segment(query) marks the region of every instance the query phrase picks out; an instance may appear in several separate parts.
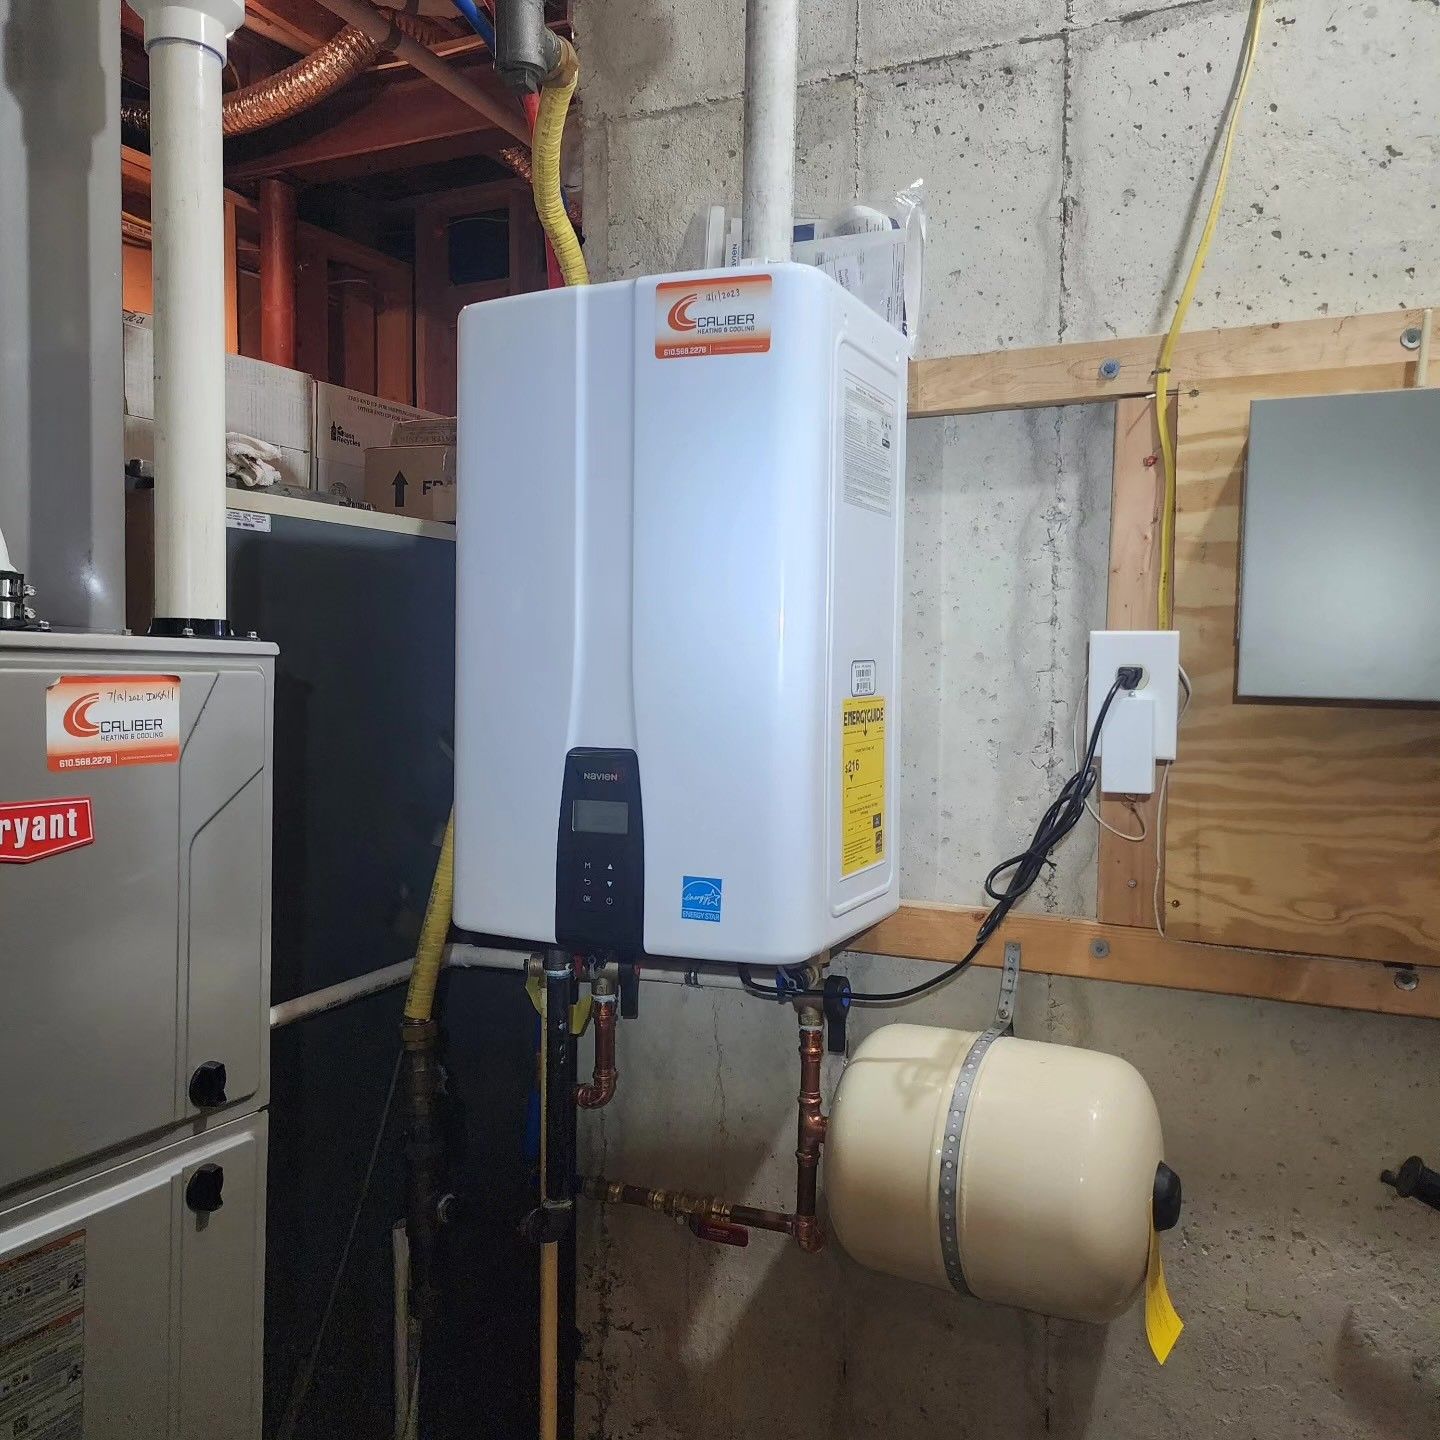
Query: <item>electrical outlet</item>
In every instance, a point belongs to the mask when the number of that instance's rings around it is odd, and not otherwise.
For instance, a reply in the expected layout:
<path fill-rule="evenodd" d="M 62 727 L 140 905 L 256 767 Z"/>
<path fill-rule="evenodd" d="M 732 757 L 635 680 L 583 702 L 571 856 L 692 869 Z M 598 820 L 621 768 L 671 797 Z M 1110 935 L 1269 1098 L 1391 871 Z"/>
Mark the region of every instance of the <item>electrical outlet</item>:
<path fill-rule="evenodd" d="M 1172 631 L 1091 631 L 1086 735 L 1091 734 L 1102 704 L 1121 666 L 1140 666 L 1143 675 L 1134 693 L 1120 692 L 1111 708 L 1144 700 L 1153 718 L 1153 734 L 1148 745 L 1139 710 L 1116 716 L 1118 723 L 1112 728 L 1108 718 L 1096 752 L 1104 758 L 1108 739 L 1112 745 L 1110 764 L 1102 763 L 1101 788 L 1128 793 L 1150 793 L 1153 788 L 1153 761 L 1172 761 L 1176 754 L 1179 702 L 1179 632 Z M 1148 770 L 1151 783 L 1138 786 L 1133 782 Z"/>

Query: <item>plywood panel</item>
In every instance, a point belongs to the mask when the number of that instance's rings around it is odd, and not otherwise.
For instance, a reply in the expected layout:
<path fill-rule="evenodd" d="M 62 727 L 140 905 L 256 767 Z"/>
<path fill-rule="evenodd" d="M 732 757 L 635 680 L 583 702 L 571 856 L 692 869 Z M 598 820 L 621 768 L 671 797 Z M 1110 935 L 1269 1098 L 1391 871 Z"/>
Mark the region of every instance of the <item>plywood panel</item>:
<path fill-rule="evenodd" d="M 1171 774 L 1165 855 L 1167 928 L 1171 937 L 1241 946 L 1432 965 L 1440 960 L 1440 711 L 1234 701 L 1237 560 L 1249 401 L 1255 398 L 1399 388 L 1411 367 L 1396 364 L 1212 383 L 1180 397 L 1175 617 L 1195 694 L 1180 733 L 1179 760 Z"/>

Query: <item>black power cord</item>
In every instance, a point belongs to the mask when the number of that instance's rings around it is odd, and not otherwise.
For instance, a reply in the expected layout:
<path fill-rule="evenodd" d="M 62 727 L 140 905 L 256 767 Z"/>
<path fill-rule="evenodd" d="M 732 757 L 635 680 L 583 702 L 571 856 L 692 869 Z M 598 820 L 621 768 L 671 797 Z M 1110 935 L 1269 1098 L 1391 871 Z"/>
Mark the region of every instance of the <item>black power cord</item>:
<path fill-rule="evenodd" d="M 856 992 L 850 997 L 853 1005 L 888 1005 L 913 1000 L 950 982 L 968 969 L 990 938 L 1049 866 L 1054 867 L 1049 854 L 1073 830 L 1085 813 L 1085 802 L 1096 785 L 1095 754 L 1108 711 L 1119 691 L 1136 689 L 1143 673 L 1139 667 L 1121 667 L 1099 710 L 1080 768 L 1067 781 L 1040 821 L 1026 850 L 998 863 L 985 878 L 984 890 L 995 903 L 980 926 L 974 944 L 962 959 L 924 982 L 892 992 Z M 773 988 L 755 983 L 747 966 L 737 966 L 739 977 L 747 992 L 770 999 L 822 998 L 823 990 L 805 987 L 785 970 L 777 970 L 777 983 Z"/>

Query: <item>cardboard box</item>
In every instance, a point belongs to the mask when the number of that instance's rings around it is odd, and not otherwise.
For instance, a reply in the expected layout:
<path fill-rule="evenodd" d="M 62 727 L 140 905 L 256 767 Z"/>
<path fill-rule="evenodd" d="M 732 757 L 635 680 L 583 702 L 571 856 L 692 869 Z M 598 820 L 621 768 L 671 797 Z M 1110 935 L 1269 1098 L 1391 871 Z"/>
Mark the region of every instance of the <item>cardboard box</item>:
<path fill-rule="evenodd" d="M 364 499 L 377 510 L 413 518 L 454 523 L 456 516 L 455 452 L 452 446 L 384 446 L 370 448 L 365 452 Z"/>
<path fill-rule="evenodd" d="M 307 374 L 238 355 L 226 355 L 226 429 L 253 436 L 308 459 L 312 448 L 314 382 Z M 123 325 L 124 383 L 124 413 L 128 419 L 154 422 L 154 332 L 149 324 L 127 314 Z M 286 483 L 308 484 L 308 462 L 304 468 L 306 478 L 294 481 L 286 467 Z"/>
<path fill-rule="evenodd" d="M 315 488 L 327 492 L 342 484 L 353 499 L 366 495 L 366 452 L 373 447 L 389 448 L 396 421 L 435 417 L 428 412 L 328 383 L 314 383 L 313 475 Z"/>
<path fill-rule="evenodd" d="M 455 416 L 429 419 L 403 420 L 395 423 L 389 443 L 393 445 L 438 446 L 454 446 L 457 442 L 457 422 Z"/>

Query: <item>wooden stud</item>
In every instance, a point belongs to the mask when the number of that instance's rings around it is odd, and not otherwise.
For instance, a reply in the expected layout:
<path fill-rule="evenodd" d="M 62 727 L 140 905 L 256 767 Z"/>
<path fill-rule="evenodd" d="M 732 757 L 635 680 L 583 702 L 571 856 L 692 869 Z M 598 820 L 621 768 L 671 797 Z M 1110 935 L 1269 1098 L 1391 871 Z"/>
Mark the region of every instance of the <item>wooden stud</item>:
<path fill-rule="evenodd" d="M 1051 346 L 914 361 L 910 367 L 910 418 L 1111 401 L 1151 394 L 1162 336 L 1147 337 Z M 1413 361 L 1413 353 L 1402 348 L 1399 337 L 1406 328 L 1419 325 L 1423 312 L 1417 309 L 1362 316 L 1330 318 L 1182 334 L 1172 364 L 1177 389 L 1230 377 Z M 1118 367 L 1113 377 L 1101 372 L 1110 360 Z"/>
<path fill-rule="evenodd" d="M 1158 624 L 1158 577 L 1160 517 L 1163 481 L 1153 400 L 1127 397 L 1115 405 L 1107 629 L 1155 629 Z M 1146 927 L 1153 923 L 1159 790 L 1145 798 L 1101 797 L 1098 808 L 1103 821 L 1113 829 L 1099 831 L 1097 879 L 1097 915 L 1102 922 Z M 1146 838 L 1136 843 L 1120 837 L 1144 832 Z M 1172 427 L 1176 416 L 1173 398 L 1170 409 Z"/>
<path fill-rule="evenodd" d="M 300 225 L 297 240 L 296 302 L 296 346 L 297 368 L 320 381 L 329 381 L 331 377 L 329 363 L 329 260 L 310 232 L 310 227 Z"/>
<path fill-rule="evenodd" d="M 402 289 L 382 283 L 376 294 L 375 331 L 376 371 L 376 392 L 379 397 L 405 404 L 414 404 L 414 308 L 410 284 Z"/>
<path fill-rule="evenodd" d="M 348 388 L 371 394 L 376 393 L 377 361 L 376 308 L 375 293 L 367 276 L 356 273 L 339 276 L 337 282 L 343 355 L 343 384 Z"/>
<path fill-rule="evenodd" d="M 1038 973 L 1440 1019 L 1440 974 L 1397 970 L 1369 962 L 1268 952 L 1164 940 L 1155 931 L 1052 916 L 1012 914 L 975 961 L 980 966 L 999 967 L 1007 939 L 1022 943 L 1024 969 Z M 910 903 L 845 947 L 857 952 L 947 963 L 960 961 L 973 943 L 985 909 Z M 1412 989 L 1397 986 L 1396 977 L 1416 980 Z"/>

